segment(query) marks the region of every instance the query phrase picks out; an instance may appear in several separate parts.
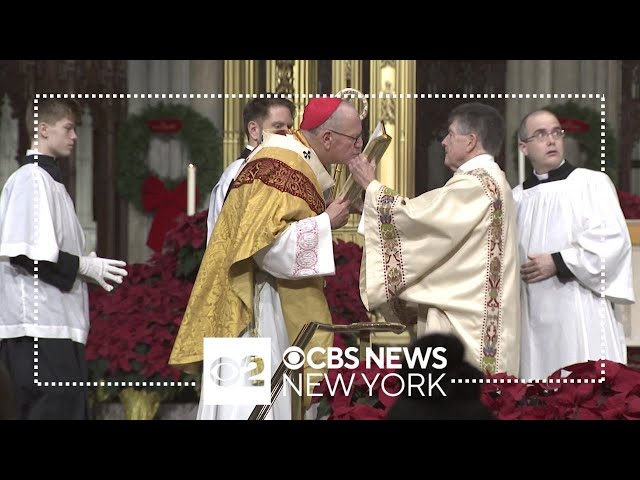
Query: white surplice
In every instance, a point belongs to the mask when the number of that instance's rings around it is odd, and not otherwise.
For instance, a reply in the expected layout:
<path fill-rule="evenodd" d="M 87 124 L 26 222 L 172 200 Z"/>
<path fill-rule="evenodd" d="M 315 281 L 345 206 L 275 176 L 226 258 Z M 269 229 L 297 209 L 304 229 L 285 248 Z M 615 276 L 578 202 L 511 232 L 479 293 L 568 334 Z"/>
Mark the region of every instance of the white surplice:
<path fill-rule="evenodd" d="M 555 276 L 540 282 L 528 284 L 522 282 L 522 329 L 521 378 L 543 379 L 559 369 L 576 363 L 603 358 L 622 363 L 626 363 L 626 348 L 622 325 L 616 318 L 612 305 L 635 303 L 632 283 L 631 244 L 627 226 L 621 210 L 614 185 L 606 174 L 577 167 L 565 179 L 542 183 L 526 189 L 521 185 L 514 189 L 514 199 L 518 205 L 517 218 L 519 229 L 519 254 L 521 263 L 528 262 L 527 254 L 560 252 L 563 261 L 576 278 L 563 280 Z"/>
<path fill-rule="evenodd" d="M 69 292 L 61 292 L 58 287 L 34 279 L 33 275 L 26 275 L 10 262 L 10 258 L 24 255 L 33 260 L 57 262 L 60 250 L 78 256 L 84 255 L 85 238 L 71 199 L 64 185 L 54 180 L 48 172 L 32 163 L 24 165 L 11 175 L 4 186 L 0 200 L 0 339 L 26 336 L 35 337 L 69 339 L 81 343 L 86 343 L 89 327 L 88 291 L 86 282 L 76 279 Z M 38 294 L 37 307 L 34 295 L 36 285 Z M 34 314 L 37 310 L 38 314 L 37 321 Z"/>
<path fill-rule="evenodd" d="M 239 158 L 233 162 L 225 169 L 217 183 L 212 190 L 210 198 L 207 222 L 207 245 L 213 231 L 214 227 L 223 205 L 228 191 L 231 184 L 246 163 L 247 158 Z M 248 145 L 244 148 L 248 150 L 253 150 L 252 146 Z"/>

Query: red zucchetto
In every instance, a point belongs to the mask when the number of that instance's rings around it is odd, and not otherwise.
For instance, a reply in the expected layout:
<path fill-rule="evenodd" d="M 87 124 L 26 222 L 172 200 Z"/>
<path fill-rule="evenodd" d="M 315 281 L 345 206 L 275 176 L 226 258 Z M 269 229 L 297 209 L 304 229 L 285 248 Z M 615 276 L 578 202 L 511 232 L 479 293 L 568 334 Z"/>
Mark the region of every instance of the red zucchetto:
<path fill-rule="evenodd" d="M 300 125 L 300 130 L 311 130 L 323 124 L 336 110 L 342 101 L 342 99 L 334 97 L 327 98 L 314 98 L 310 99 L 305 108 L 303 115 L 303 119 Z"/>

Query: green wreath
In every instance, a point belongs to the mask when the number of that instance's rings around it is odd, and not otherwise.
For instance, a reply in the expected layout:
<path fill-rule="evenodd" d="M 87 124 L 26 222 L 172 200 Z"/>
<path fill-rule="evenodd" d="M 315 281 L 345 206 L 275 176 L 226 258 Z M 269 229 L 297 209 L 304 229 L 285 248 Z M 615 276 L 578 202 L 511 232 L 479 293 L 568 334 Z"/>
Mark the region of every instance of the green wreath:
<path fill-rule="evenodd" d="M 117 188 L 120 194 L 134 204 L 141 211 L 143 183 L 148 176 L 155 175 L 148 166 L 145 161 L 152 136 L 180 139 L 187 147 L 190 160 L 197 168 L 196 182 L 201 195 L 209 193 L 220 177 L 222 170 L 222 140 L 216 127 L 211 121 L 186 105 L 158 103 L 145 108 L 140 114 L 130 115 L 118 130 L 116 151 L 117 155 Z M 168 135 L 153 133 L 148 126 L 147 121 L 157 119 L 179 119 L 182 123 L 182 128 L 175 134 Z M 157 176 L 171 190 L 184 179 L 172 179 Z"/>
<path fill-rule="evenodd" d="M 605 136 L 605 157 L 601 157 L 601 115 L 600 111 L 588 106 L 583 106 L 576 102 L 570 101 L 563 104 L 554 104 L 543 107 L 561 119 L 576 119 L 586 122 L 589 126 L 589 130 L 582 132 L 567 132 L 567 136 L 575 138 L 581 151 L 586 157 L 584 168 L 600 171 L 601 167 L 601 159 L 606 160 L 605 171 L 615 185 L 618 185 L 618 161 L 617 142 L 614 131 L 606 121 L 604 130 Z M 518 158 L 518 139 L 516 130 L 515 137 L 515 158 Z M 527 161 L 526 168 L 527 178 L 532 172 L 531 164 Z"/>

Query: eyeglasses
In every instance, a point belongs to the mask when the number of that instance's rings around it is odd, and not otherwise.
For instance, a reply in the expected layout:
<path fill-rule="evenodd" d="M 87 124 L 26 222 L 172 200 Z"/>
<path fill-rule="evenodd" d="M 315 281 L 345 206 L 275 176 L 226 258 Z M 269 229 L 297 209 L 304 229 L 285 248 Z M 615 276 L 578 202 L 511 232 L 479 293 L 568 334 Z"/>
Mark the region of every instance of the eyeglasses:
<path fill-rule="evenodd" d="M 565 130 L 557 128 L 548 133 L 546 130 L 541 130 L 537 131 L 530 137 L 524 140 L 525 143 L 530 141 L 534 139 L 539 142 L 544 142 L 550 134 L 553 140 L 557 140 L 565 136 Z"/>
<path fill-rule="evenodd" d="M 356 137 L 339 132 L 336 131 L 331 129 L 326 129 L 328 130 L 339 135 L 341 135 L 350 138 L 354 140 L 354 142 L 353 146 L 355 147 L 358 142 L 361 138 L 362 137 L 362 133 Z"/>

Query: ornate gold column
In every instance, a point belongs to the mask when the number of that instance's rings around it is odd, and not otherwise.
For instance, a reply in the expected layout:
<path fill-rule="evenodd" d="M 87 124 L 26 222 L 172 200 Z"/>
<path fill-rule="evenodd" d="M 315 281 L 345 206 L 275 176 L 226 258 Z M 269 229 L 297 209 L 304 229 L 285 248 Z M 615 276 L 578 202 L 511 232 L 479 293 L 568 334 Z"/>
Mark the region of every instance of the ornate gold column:
<path fill-rule="evenodd" d="M 370 66 L 370 87 L 371 97 L 369 101 L 371 124 L 373 129 L 379 120 L 384 120 L 387 133 L 393 138 L 391 144 L 378 164 L 377 178 L 385 185 L 393 188 L 402 196 L 413 197 L 415 193 L 415 105 L 416 71 L 415 60 L 372 60 Z M 409 330 L 402 334 L 382 333 L 372 334 L 372 342 L 376 344 L 408 344 L 411 339 Z M 369 316 L 374 316 L 375 321 L 383 321 L 382 314 L 373 311 Z"/>
<path fill-rule="evenodd" d="M 378 178 L 384 184 L 395 189 L 398 193 L 404 196 L 411 197 L 415 194 L 415 102 L 416 68 L 414 60 L 372 60 L 370 70 L 370 88 L 371 96 L 369 108 L 372 123 L 380 120 L 384 120 L 387 133 L 394 139 L 379 164 L 378 169 Z"/>
<path fill-rule="evenodd" d="M 332 60 L 332 93 L 336 93 L 345 88 L 353 88 L 365 93 L 362 83 L 362 60 Z M 347 223 L 344 227 L 333 231 L 333 236 L 334 240 L 339 239 L 353 242 L 359 245 L 363 245 L 363 237 L 357 233 L 357 229 L 360 219 L 361 214 L 351 214 Z M 345 166 L 340 179 L 337 185 L 343 185 L 349 174 L 347 166 Z M 376 126 L 371 127 L 372 122 L 369 122 L 370 130 Z M 333 176 L 335 170 L 335 165 L 331 172 Z"/>
<path fill-rule="evenodd" d="M 363 60 L 332 60 L 332 93 L 336 93 L 345 88 L 354 88 L 363 92 L 363 93 L 367 93 L 363 90 L 362 79 Z"/>
<path fill-rule="evenodd" d="M 332 93 L 336 94 L 340 91 L 346 88 L 353 88 L 366 94 L 362 84 L 362 60 L 332 60 Z M 349 173 L 342 175 L 338 185 L 344 184 Z M 372 130 L 371 123 L 369 122 L 370 129 Z M 333 166 L 332 171 L 332 175 L 335 168 Z"/>
<path fill-rule="evenodd" d="M 223 160 L 225 168 L 238 157 L 245 145 L 246 139 L 242 122 L 242 112 L 248 98 L 256 92 L 257 74 L 254 60 L 224 60 L 224 121 L 223 144 Z"/>
<path fill-rule="evenodd" d="M 294 121 L 294 129 L 296 129 L 301 121 L 304 108 L 310 95 L 317 95 L 317 82 L 318 76 L 316 60 L 268 60 L 266 63 L 266 88 L 268 92 L 287 94 L 292 94 L 291 99 L 297 107 L 297 115 Z"/>

